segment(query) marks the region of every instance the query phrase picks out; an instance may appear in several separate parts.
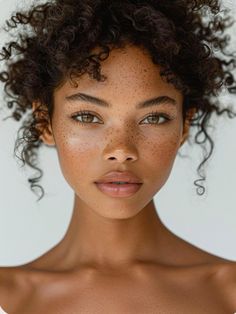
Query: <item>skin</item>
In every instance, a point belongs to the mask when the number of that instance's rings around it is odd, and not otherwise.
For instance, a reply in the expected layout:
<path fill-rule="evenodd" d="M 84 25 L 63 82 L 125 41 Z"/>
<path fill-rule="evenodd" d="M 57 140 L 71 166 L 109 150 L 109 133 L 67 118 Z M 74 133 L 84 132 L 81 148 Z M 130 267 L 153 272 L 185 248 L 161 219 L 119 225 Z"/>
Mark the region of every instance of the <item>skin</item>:
<path fill-rule="evenodd" d="M 7 313 L 73 313 L 78 312 L 85 313 L 233 313 L 236 309 L 236 268 L 235 263 L 208 253 L 179 238 L 162 223 L 152 198 L 163 186 L 170 175 L 177 152 L 188 136 L 189 121 L 182 118 L 183 95 L 171 85 L 162 80 L 159 73 L 160 67 L 153 64 L 148 54 L 143 49 L 133 46 L 126 46 L 126 48 L 113 50 L 108 58 L 102 64 L 102 72 L 109 78 L 104 82 L 98 82 L 90 78 L 87 74 L 79 78 L 78 87 L 74 87 L 68 80 L 54 92 L 55 107 L 52 123 L 45 128 L 41 137 L 45 144 L 56 148 L 62 173 L 74 192 L 74 205 L 72 218 L 65 236 L 56 246 L 34 261 L 17 267 L 4 267 L 0 269 L 0 302 Z M 110 170 L 132 170 L 144 183 L 140 190 L 130 198 L 112 198 L 99 191 L 93 183 Z M 66 97 L 79 92 L 103 99 L 111 104 L 110 108 L 100 107 L 85 101 L 67 101 Z M 138 110 L 135 105 L 142 101 L 162 95 L 166 95 L 176 100 L 176 105 L 168 103 Z M 77 120 L 91 122 L 83 125 L 70 118 L 80 110 L 91 111 L 95 118 L 77 117 Z M 160 117 L 153 120 L 147 118 L 154 111 L 168 115 L 172 119 L 168 121 Z M 39 104 L 33 103 L 34 110 Z M 14 293 L 14 301 L 10 298 Z M 190 112 L 188 118 L 195 112 Z"/>

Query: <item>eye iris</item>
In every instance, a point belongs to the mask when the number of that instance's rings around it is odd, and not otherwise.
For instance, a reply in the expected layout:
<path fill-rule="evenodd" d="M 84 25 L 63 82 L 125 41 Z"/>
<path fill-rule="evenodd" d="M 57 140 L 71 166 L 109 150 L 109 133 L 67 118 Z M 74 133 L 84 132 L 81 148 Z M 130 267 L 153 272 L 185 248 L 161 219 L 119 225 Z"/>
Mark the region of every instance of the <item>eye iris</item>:
<path fill-rule="evenodd" d="M 148 117 L 149 121 L 149 122 L 154 123 L 159 122 L 159 117 L 155 115 L 150 116 Z"/>
<path fill-rule="evenodd" d="M 82 118 L 83 122 L 87 123 L 88 122 L 92 122 L 93 120 L 93 116 L 90 114 L 85 113 L 81 116 L 84 117 L 86 117 L 85 121 L 84 118 L 83 120 Z"/>

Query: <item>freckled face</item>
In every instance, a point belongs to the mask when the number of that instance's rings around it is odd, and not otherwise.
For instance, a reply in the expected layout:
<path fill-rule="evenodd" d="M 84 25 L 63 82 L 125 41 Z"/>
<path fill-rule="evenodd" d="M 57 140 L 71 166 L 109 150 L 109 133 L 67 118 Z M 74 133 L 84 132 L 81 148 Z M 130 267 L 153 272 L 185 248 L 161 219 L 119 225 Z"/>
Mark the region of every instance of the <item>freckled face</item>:
<path fill-rule="evenodd" d="M 92 79 L 86 74 L 79 78 L 78 87 L 73 87 L 68 81 L 54 93 L 54 114 L 52 122 L 52 129 L 61 169 L 66 180 L 75 192 L 77 200 L 80 205 L 91 209 L 104 217 L 115 218 L 127 218 L 135 215 L 147 205 L 166 182 L 171 171 L 182 137 L 183 128 L 182 109 L 183 95 L 171 85 L 161 79 L 158 66 L 153 64 L 148 54 L 138 47 L 128 46 L 124 49 L 112 50 L 110 55 L 102 64 L 102 74 L 107 75 L 107 81 L 101 82 Z M 129 170 L 135 173 L 144 183 L 137 193 L 127 198 L 116 198 L 108 196 L 99 191 L 94 182 L 109 171 L 118 170 Z M 73 99 L 69 100 L 65 98 L 78 92 L 105 100 L 111 107 L 102 107 L 86 100 Z M 176 104 L 168 102 L 139 109 L 135 108 L 138 103 L 160 96 L 167 96 L 175 100 Z M 82 109 L 86 114 L 78 114 Z"/>

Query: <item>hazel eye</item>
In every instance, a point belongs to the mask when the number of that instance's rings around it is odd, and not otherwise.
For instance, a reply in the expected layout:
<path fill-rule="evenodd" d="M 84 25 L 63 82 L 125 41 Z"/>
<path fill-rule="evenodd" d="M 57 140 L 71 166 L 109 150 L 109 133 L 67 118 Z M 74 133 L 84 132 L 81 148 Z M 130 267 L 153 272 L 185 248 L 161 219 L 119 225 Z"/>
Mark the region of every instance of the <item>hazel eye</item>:
<path fill-rule="evenodd" d="M 100 120 L 97 116 L 92 113 L 88 111 L 79 111 L 79 112 L 75 114 L 71 117 L 75 122 L 81 124 L 79 125 L 84 126 L 87 124 L 98 124 Z M 169 121 L 171 118 L 165 114 L 157 112 L 152 112 L 152 114 L 148 116 L 144 119 L 142 121 L 148 120 L 148 123 L 143 123 L 141 124 L 146 124 L 159 125 Z M 96 119 L 98 120 L 94 122 L 94 119 Z M 81 118 L 81 120 L 77 119 L 80 118 Z"/>
<path fill-rule="evenodd" d="M 73 119 L 77 122 L 81 124 L 90 124 L 92 123 L 93 125 L 93 119 L 95 118 L 99 119 L 97 117 L 89 112 L 83 111 L 81 111 L 76 114 L 72 116 L 72 120 Z M 82 117 L 82 120 L 83 121 L 80 121 L 76 118 L 81 117 Z M 83 118 L 84 116 L 85 118 L 84 120 Z"/>
<path fill-rule="evenodd" d="M 156 125 L 162 124 L 170 120 L 171 119 L 167 116 L 163 114 L 157 113 L 152 113 L 154 114 L 150 115 L 143 120 L 141 121 L 144 121 L 148 119 L 148 121 L 151 123 L 143 123 L 146 124 L 158 124 Z"/>

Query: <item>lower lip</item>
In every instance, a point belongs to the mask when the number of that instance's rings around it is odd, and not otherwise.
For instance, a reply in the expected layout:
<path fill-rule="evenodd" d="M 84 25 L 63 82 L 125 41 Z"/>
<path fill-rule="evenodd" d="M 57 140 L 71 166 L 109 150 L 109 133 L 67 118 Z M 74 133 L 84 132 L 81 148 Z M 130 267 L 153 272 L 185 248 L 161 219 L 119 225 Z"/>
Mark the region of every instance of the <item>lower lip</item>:
<path fill-rule="evenodd" d="M 114 197 L 126 197 L 131 196 L 134 194 L 141 188 L 142 184 L 126 184 L 118 185 L 110 183 L 95 183 L 99 190 L 106 194 L 107 195 Z"/>

